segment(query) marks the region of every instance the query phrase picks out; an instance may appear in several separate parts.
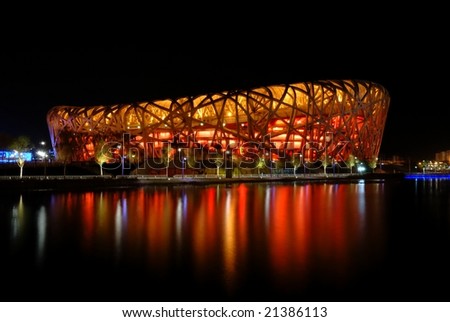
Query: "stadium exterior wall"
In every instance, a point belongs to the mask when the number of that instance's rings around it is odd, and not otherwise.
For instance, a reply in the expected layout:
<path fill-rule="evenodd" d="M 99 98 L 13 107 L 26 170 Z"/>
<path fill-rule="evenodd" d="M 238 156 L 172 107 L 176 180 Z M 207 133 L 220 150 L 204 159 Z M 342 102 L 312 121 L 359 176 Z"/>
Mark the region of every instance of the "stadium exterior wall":
<path fill-rule="evenodd" d="M 355 159 L 371 164 L 377 161 L 390 102 L 389 92 L 381 85 L 370 81 L 358 80 L 323 80 L 261 87 L 242 91 L 228 91 L 188 97 L 125 104 L 90 106 L 55 106 L 47 113 L 47 122 L 56 159 L 64 161 L 79 161 L 102 160 L 101 162 L 127 161 L 152 168 L 165 167 L 172 161 L 175 165 L 185 161 L 190 168 L 204 167 L 203 159 L 220 167 L 230 156 L 234 165 L 246 167 L 256 166 L 262 161 L 266 164 L 278 163 L 305 164 L 326 164 L 335 163 L 353 164 Z"/>

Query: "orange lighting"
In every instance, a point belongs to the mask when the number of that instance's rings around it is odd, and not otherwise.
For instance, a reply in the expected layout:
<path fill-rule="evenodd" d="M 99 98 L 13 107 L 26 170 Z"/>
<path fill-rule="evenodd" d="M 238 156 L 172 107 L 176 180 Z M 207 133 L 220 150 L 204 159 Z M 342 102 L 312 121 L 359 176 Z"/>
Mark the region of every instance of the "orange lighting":
<path fill-rule="evenodd" d="M 331 152 L 340 140 L 348 143 L 341 156 L 345 159 L 352 155 L 367 161 L 378 156 L 390 101 L 390 95 L 382 85 L 370 81 L 358 80 L 324 80 L 319 81 L 267 86 L 261 88 L 185 97 L 158 101 L 88 107 L 76 106 L 55 106 L 47 112 L 47 122 L 53 147 L 57 158 L 62 154 L 67 160 L 67 151 L 72 151 L 72 160 L 85 161 L 92 159 L 92 147 L 87 145 L 91 141 L 94 146 L 100 142 L 122 142 L 123 134 L 130 131 L 136 136 L 136 140 L 143 142 L 142 150 L 146 148 L 146 142 L 154 142 L 160 140 L 173 140 L 175 136 L 179 136 L 182 142 L 198 138 L 207 142 L 252 142 L 260 142 L 263 136 L 274 134 L 271 140 L 275 146 L 284 146 L 300 133 L 305 135 L 308 139 L 323 144 L 324 133 L 332 132 L 336 135 L 328 148 Z M 297 143 L 291 149 L 301 149 Z M 201 124 L 202 131 L 196 131 Z"/>

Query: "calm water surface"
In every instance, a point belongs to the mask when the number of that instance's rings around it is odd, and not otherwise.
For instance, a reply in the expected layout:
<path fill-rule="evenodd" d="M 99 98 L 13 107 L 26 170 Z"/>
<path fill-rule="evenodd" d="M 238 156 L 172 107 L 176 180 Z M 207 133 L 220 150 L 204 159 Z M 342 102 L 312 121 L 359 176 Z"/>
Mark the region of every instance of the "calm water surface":
<path fill-rule="evenodd" d="M 305 301 L 450 301 L 450 271 L 449 258 L 450 242 L 450 181 L 443 179 L 420 179 L 389 182 L 321 183 L 308 184 L 244 183 L 197 186 L 150 187 L 116 190 L 75 192 L 59 192 L 43 191 L 4 194 L 0 199 L 1 301 Z"/>

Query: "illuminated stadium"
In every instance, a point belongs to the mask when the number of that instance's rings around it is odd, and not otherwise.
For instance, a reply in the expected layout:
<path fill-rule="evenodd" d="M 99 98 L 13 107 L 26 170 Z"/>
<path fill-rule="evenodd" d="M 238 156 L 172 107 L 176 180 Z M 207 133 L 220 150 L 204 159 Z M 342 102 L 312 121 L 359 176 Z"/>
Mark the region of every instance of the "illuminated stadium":
<path fill-rule="evenodd" d="M 326 169 L 327 165 L 338 163 L 341 167 L 353 168 L 355 159 L 368 165 L 376 163 L 380 148 L 391 96 L 384 87 L 371 81 L 353 80 L 327 80 L 267 86 L 246 90 L 233 90 L 188 97 L 122 104 L 91 106 L 54 106 L 46 116 L 53 148 L 57 159 L 64 162 L 81 161 L 99 161 L 109 163 L 134 164 L 136 168 L 147 168 L 155 171 L 171 167 L 201 170 L 217 167 L 251 169 L 260 168 L 262 164 L 270 168 L 296 168 L 300 165 Z"/>

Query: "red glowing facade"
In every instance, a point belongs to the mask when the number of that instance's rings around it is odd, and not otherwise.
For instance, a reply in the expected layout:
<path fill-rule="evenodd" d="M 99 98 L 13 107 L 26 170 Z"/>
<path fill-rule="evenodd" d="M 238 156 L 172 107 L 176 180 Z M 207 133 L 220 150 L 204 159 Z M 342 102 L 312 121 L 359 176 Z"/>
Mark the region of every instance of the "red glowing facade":
<path fill-rule="evenodd" d="M 204 151 L 208 154 L 229 151 L 235 159 L 251 153 L 256 156 L 268 157 L 272 160 L 292 160 L 296 154 L 302 156 L 304 162 L 322 161 L 327 163 L 327 158 L 345 162 L 352 158 L 371 163 L 378 157 L 391 97 L 382 85 L 370 81 L 352 80 L 328 80 L 268 86 L 241 91 L 230 91 L 178 98 L 125 104 L 90 106 L 55 106 L 48 112 L 47 121 L 55 154 L 58 159 L 86 161 L 95 159 L 98 146 L 109 142 L 107 152 L 114 154 L 113 149 L 121 156 L 139 155 L 139 162 L 152 159 L 162 158 L 170 153 L 165 147 L 183 148 L 186 156 L 202 158 L 198 152 Z"/>

